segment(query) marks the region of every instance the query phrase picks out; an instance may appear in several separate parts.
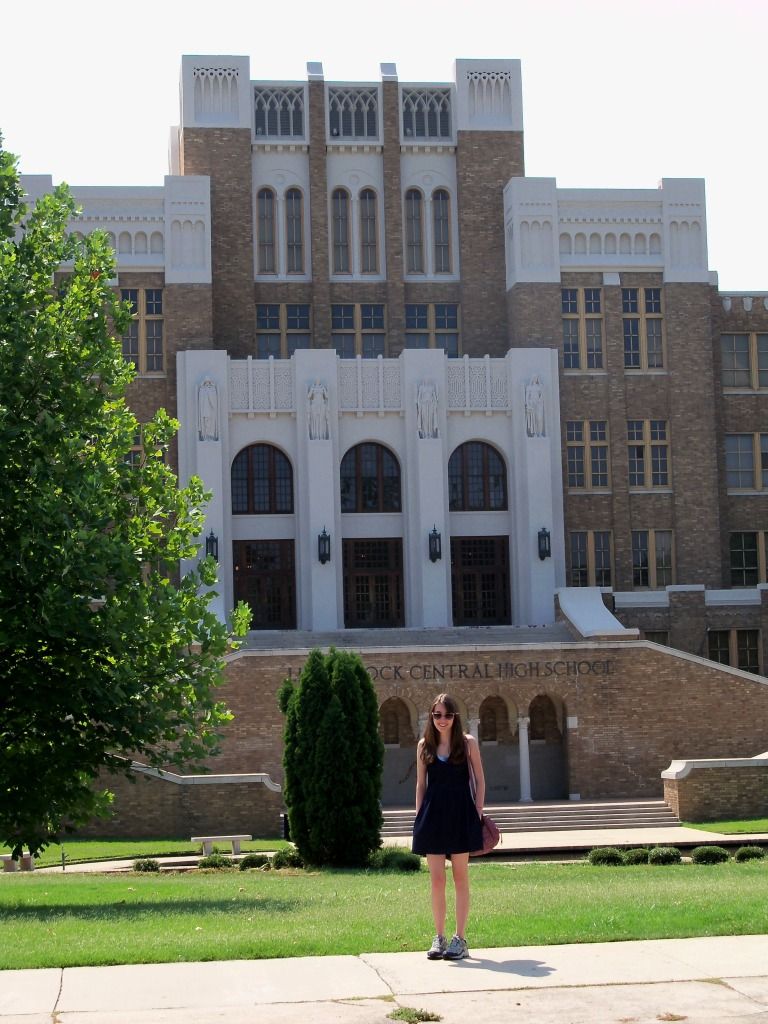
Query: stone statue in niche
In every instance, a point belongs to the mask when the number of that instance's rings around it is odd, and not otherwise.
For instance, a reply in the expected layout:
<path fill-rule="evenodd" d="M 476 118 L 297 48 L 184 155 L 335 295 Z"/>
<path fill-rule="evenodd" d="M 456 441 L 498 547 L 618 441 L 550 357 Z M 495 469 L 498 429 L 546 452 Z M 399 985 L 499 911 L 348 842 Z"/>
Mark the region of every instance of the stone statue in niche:
<path fill-rule="evenodd" d="M 218 393 L 216 385 L 210 378 L 206 378 L 198 388 L 198 437 L 200 441 L 219 441 L 218 416 Z"/>
<path fill-rule="evenodd" d="M 438 438 L 438 397 L 436 385 L 431 381 L 423 381 L 418 385 L 416 402 L 417 414 L 417 426 L 419 438 Z"/>
<path fill-rule="evenodd" d="M 307 401 L 308 405 L 308 427 L 310 440 L 327 440 L 329 436 L 328 403 L 328 388 L 317 379 L 308 389 Z"/>
<path fill-rule="evenodd" d="M 539 376 L 535 375 L 525 387 L 525 405 L 526 433 L 528 437 L 545 437 L 544 400 L 544 392 Z"/>

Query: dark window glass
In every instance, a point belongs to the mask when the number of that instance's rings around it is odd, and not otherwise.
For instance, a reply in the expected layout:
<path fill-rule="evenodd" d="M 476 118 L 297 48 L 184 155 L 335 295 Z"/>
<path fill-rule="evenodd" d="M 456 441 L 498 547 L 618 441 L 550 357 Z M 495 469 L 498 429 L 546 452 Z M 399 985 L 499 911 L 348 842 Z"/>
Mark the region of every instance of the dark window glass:
<path fill-rule="evenodd" d="M 499 453 L 489 445 L 483 442 L 467 442 L 456 449 L 450 457 L 448 470 L 449 480 L 449 506 L 452 511 L 495 511 L 507 509 L 507 490 L 505 466 Z"/>
<path fill-rule="evenodd" d="M 258 444 L 241 450 L 233 461 L 231 473 L 233 514 L 273 514 L 293 512 L 293 486 L 291 465 L 286 456 L 272 445 Z"/>
<path fill-rule="evenodd" d="M 340 471 L 341 511 L 362 513 L 373 512 L 401 512 L 400 474 L 399 463 L 393 454 L 381 445 L 374 443 L 362 443 L 349 450 L 342 459 Z"/>

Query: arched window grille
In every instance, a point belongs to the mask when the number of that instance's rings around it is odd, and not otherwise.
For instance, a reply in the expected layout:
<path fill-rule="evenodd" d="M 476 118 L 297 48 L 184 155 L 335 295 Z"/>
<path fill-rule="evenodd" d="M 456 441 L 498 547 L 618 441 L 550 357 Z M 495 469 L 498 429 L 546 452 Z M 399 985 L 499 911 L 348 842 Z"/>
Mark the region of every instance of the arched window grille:
<path fill-rule="evenodd" d="M 376 208 L 377 202 L 375 192 L 371 189 L 363 189 L 359 197 L 360 223 L 361 269 L 362 273 L 378 273 L 378 249 Z"/>
<path fill-rule="evenodd" d="M 350 234 L 349 211 L 349 195 L 345 189 L 335 189 L 332 195 L 332 230 L 333 252 L 333 273 L 350 273 Z"/>
<path fill-rule="evenodd" d="M 285 195 L 286 243 L 287 273 L 302 273 L 304 269 L 303 246 L 303 199 L 301 191 L 296 188 L 290 188 Z"/>
<path fill-rule="evenodd" d="M 303 137 L 304 129 L 304 92 L 302 88 L 285 88 L 277 89 L 257 87 L 254 91 L 255 125 L 255 136 L 290 137 Z"/>
<path fill-rule="evenodd" d="M 402 95 L 403 134 L 406 138 L 451 138 L 451 97 L 449 89 L 404 89 Z"/>
<path fill-rule="evenodd" d="M 409 189 L 405 195 L 406 215 L 406 268 L 408 273 L 424 273 L 424 242 L 423 219 L 423 197 L 421 191 L 417 189 Z"/>
<path fill-rule="evenodd" d="M 377 443 L 362 443 L 349 450 L 342 459 L 340 471 L 341 485 L 341 511 L 354 513 L 401 512 L 400 468 L 397 458 L 385 447 Z"/>
<path fill-rule="evenodd" d="M 255 444 L 240 451 L 232 463 L 231 482 L 232 514 L 280 514 L 293 513 L 293 480 L 291 464 L 286 456 L 274 446 L 266 444 Z"/>
<path fill-rule="evenodd" d="M 451 273 L 450 220 L 450 198 L 446 189 L 436 189 L 432 196 L 433 232 L 434 273 Z"/>
<path fill-rule="evenodd" d="M 376 89 L 351 89 L 331 88 L 329 92 L 329 126 L 331 138 L 378 138 L 378 93 Z"/>
<path fill-rule="evenodd" d="M 261 188 L 257 196 L 257 225 L 258 247 L 258 273 L 275 273 L 276 269 L 275 209 L 275 194 L 270 188 Z"/>
<path fill-rule="evenodd" d="M 507 509 L 507 487 L 505 465 L 500 455 L 490 444 L 474 441 L 463 444 L 456 449 L 450 457 L 448 470 L 449 480 L 449 507 L 451 511 L 498 511 Z"/>

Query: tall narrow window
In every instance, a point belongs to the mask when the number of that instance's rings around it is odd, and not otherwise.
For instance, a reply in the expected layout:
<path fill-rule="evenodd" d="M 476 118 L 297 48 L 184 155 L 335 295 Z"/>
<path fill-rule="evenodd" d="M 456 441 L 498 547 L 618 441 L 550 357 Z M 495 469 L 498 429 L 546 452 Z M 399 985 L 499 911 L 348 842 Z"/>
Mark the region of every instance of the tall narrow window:
<path fill-rule="evenodd" d="M 285 195 L 286 241 L 287 273 L 303 273 L 304 268 L 303 253 L 303 211 L 302 194 L 299 189 L 290 188 Z"/>
<path fill-rule="evenodd" d="M 435 273 L 451 273 L 450 233 L 450 201 L 448 192 L 443 189 L 438 189 L 433 193 L 432 200 L 433 224 L 434 268 Z"/>
<path fill-rule="evenodd" d="M 272 189 L 264 188 L 258 192 L 257 200 L 258 220 L 257 228 L 258 236 L 258 273 L 276 273 L 275 218 L 275 197 Z"/>
<path fill-rule="evenodd" d="M 376 193 L 371 189 L 364 189 L 360 194 L 359 200 L 360 210 L 361 269 L 363 273 L 378 273 L 378 252 L 376 210 Z"/>
<path fill-rule="evenodd" d="M 409 189 L 406 193 L 405 199 L 406 213 L 406 268 L 408 273 L 424 273 L 423 219 L 423 201 L 421 192 L 417 189 Z"/>
<path fill-rule="evenodd" d="M 332 196 L 332 227 L 333 249 L 333 273 L 350 273 L 349 212 L 349 194 L 343 189 L 336 189 Z"/>

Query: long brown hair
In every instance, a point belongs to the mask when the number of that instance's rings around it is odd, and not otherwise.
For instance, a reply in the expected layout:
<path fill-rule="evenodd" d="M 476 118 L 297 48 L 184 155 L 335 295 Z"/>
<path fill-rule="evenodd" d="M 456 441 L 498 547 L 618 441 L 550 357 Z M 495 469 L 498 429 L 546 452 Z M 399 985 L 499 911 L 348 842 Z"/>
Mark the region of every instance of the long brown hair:
<path fill-rule="evenodd" d="M 423 760 L 427 765 L 432 763 L 436 759 L 439 742 L 439 736 L 435 727 L 432 713 L 438 704 L 442 704 L 447 712 L 452 712 L 454 716 L 450 736 L 450 749 L 449 760 L 453 763 L 463 763 L 466 759 L 466 743 L 457 703 L 451 696 L 445 693 L 440 693 L 432 702 L 424 732 L 421 756 Z"/>

